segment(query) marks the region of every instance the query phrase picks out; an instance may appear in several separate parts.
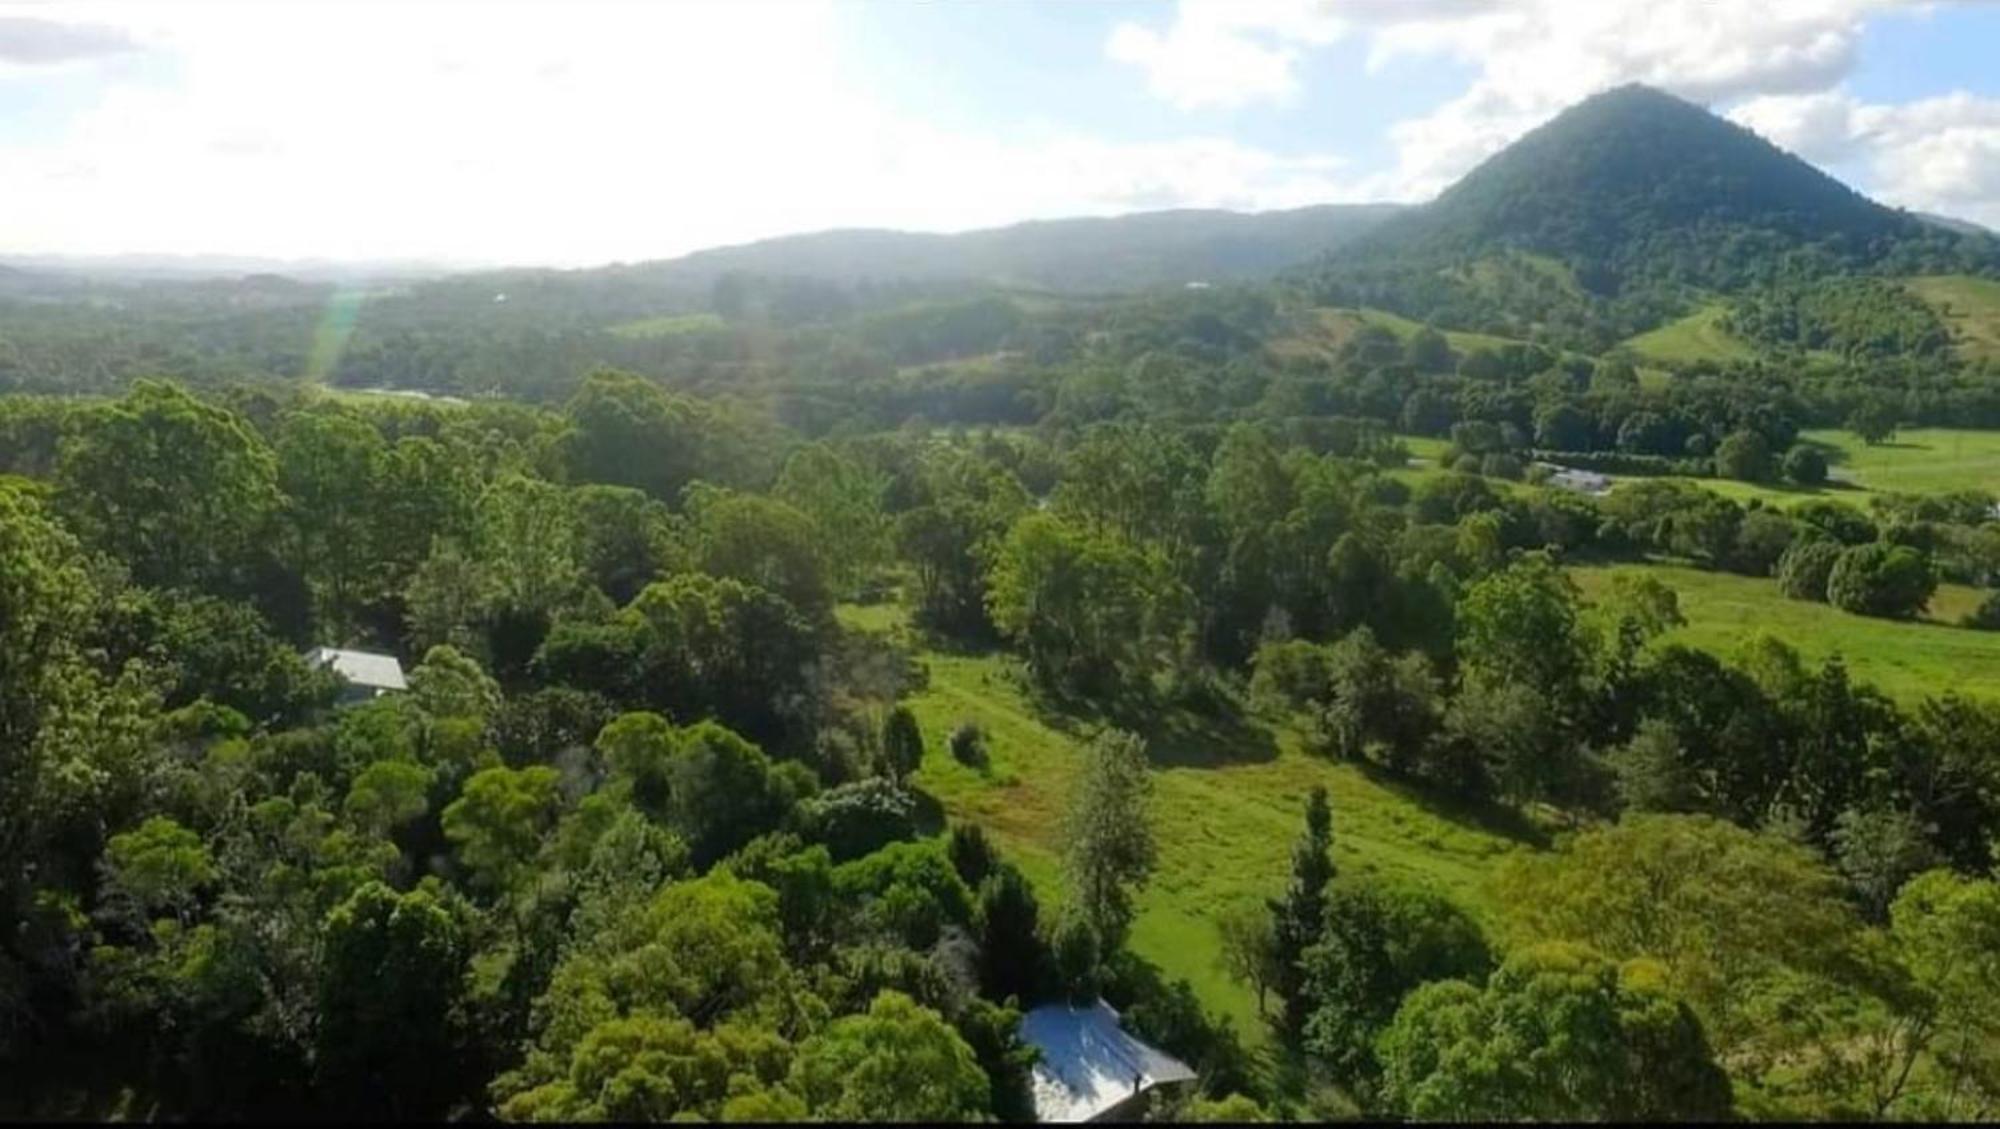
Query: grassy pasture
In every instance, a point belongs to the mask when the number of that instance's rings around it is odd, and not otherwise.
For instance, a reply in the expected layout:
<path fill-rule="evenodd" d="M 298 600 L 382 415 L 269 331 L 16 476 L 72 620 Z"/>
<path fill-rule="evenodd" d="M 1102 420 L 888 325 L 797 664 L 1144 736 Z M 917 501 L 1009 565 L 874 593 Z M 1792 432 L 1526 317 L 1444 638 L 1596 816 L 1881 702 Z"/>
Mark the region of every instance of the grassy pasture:
<path fill-rule="evenodd" d="M 1171 976 L 1188 978 L 1206 1007 L 1228 1016 L 1250 1043 L 1265 1040 L 1252 995 L 1217 969 L 1215 919 L 1230 906 L 1280 894 L 1288 875 L 1290 851 L 1302 828 L 1305 797 L 1315 783 L 1327 786 L 1335 812 L 1336 863 L 1344 873 L 1376 873 L 1431 885 L 1482 916 L 1490 912 L 1485 879 L 1493 862 L 1522 840 L 1507 822 L 1431 799 L 1356 765 L 1333 763 L 1307 753 L 1293 730 L 1249 721 L 1236 726 L 1204 725 L 1187 716 L 1167 716 L 1146 735 L 1156 769 L 1153 814 L 1161 854 L 1153 879 L 1140 898 L 1132 946 Z M 908 701 L 924 735 L 926 755 L 914 782 L 939 800 L 949 818 L 980 823 L 1030 876 L 1050 913 L 1063 897 L 1060 870 L 1061 818 L 1090 722 L 1045 711 L 1022 687 L 1013 662 L 1005 654 L 924 653 L 930 686 Z M 948 752 L 948 735 L 962 721 L 976 722 L 988 736 L 991 763 L 979 771 L 956 762 Z M 905 631 L 900 608 L 842 608 L 843 622 L 876 630 Z"/>
<path fill-rule="evenodd" d="M 2000 281 L 1963 275 L 1940 275 L 1909 278 L 1903 283 L 1910 291 L 1935 309 L 1952 333 L 1957 351 L 1965 359 L 2000 358 Z"/>
<path fill-rule="evenodd" d="M 1704 306 L 1689 315 L 1631 338 L 1624 344 L 1640 357 L 1664 363 L 1709 360 L 1720 362 L 1750 359 L 1757 353 L 1752 346 L 1731 334 L 1720 324 L 1727 308 L 1719 303 Z"/>
<path fill-rule="evenodd" d="M 1806 431 L 1802 437 L 1827 447 L 1830 465 L 1838 474 L 1869 490 L 1923 493 L 1976 489 L 2000 494 L 2000 432 L 1942 428 L 1917 428 L 1898 431 L 1890 442 L 1870 447 L 1845 430 L 1829 429 Z"/>
<path fill-rule="evenodd" d="M 1791 645 L 1813 664 L 1839 652 L 1855 679 L 1870 683 L 1908 704 L 1949 690 L 1971 695 L 2000 698 L 2000 632 L 1981 632 L 1953 626 L 1981 598 L 1978 590 L 1958 585 L 1941 585 L 1922 621 L 1898 622 L 1853 615 L 1824 604 L 1786 599 L 1773 580 L 1657 563 L 1573 567 L 1570 572 L 1588 597 L 1603 591 L 1618 574 L 1647 573 L 1676 590 L 1687 625 L 1670 633 L 1666 638 L 1728 657 L 1756 633 L 1765 632 Z"/>

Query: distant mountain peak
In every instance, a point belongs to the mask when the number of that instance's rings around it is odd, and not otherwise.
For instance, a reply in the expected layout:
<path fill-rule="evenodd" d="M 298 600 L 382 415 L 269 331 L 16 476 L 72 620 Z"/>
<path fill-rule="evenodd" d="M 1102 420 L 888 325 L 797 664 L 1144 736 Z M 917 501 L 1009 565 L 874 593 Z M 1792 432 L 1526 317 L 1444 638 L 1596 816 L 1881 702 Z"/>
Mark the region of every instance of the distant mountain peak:
<path fill-rule="evenodd" d="M 1430 203 L 1387 221 L 1352 244 L 1342 260 L 1457 261 L 1510 251 L 1528 251 L 1562 260 L 1593 292 L 1612 293 L 1641 278 L 1723 290 L 1741 284 L 1745 263 L 1802 250 L 1845 268 L 1873 264 L 1904 241 L 1952 237 L 1910 215 L 1876 203 L 1798 157 L 1692 102 L 1645 84 L 1631 83 L 1601 91 L 1567 108 L 1476 167 Z"/>

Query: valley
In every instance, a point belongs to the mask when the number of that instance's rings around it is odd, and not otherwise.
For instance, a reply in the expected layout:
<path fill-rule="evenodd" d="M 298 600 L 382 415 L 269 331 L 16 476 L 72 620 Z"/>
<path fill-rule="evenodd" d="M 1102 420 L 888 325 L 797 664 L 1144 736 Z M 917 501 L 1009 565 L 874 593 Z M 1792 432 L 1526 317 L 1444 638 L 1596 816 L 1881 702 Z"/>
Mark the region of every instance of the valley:
<path fill-rule="evenodd" d="M 1145 211 L 940 232 L 845 227 L 617 265 L 404 275 L 68 271 L 51 258 L 0 271 L 0 1117 L 572 1121 L 1033 1120 L 1061 1082 L 1030 1018 L 1102 1013 L 1174 1070 L 1111 1104 L 1168 1120 L 1923 1120 L 2000 1107 L 2000 688 L 2000 236 L 1877 203 L 1729 117 L 1658 89 L 1625 84 L 1556 112 L 1421 204 Z"/>

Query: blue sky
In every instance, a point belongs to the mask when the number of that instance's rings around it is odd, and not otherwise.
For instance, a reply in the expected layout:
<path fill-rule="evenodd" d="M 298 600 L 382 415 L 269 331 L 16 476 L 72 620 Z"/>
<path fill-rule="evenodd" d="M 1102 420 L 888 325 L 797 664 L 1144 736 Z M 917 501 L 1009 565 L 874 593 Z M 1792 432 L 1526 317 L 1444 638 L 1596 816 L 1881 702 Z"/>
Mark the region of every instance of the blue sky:
<path fill-rule="evenodd" d="M 924 4 L 894 0 L 678 0 L 674 3 L 0 3 L 0 252 L 163 252 L 574 264 L 641 259 L 799 230 L 855 225 L 950 231 L 1023 219 L 1173 206 L 1286 207 L 1318 202 L 1425 199 L 1520 133 L 1595 89 L 1646 80 L 1712 106 L 1890 203 L 2000 223 L 2000 4 L 1835 0 L 980 0 Z"/>

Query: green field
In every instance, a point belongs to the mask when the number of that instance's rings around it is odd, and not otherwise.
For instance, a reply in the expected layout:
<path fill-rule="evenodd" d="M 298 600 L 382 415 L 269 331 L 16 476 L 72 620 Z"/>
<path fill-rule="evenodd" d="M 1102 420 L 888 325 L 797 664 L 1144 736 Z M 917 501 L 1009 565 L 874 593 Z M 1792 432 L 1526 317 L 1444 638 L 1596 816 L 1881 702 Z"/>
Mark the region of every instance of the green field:
<path fill-rule="evenodd" d="M 1930 428 L 1899 430 L 1893 441 L 1870 448 L 1844 429 L 1818 429 L 1801 432 L 1801 439 L 1822 448 L 1836 477 L 1823 487 L 1807 488 L 1780 482 L 1753 483 L 1721 478 L 1678 478 L 1673 480 L 1705 488 L 1739 502 L 1758 500 L 1783 509 L 1806 498 L 1824 497 L 1866 509 L 1870 492 L 1939 493 L 1960 490 L 1981 490 L 2000 496 L 2000 431 Z M 1613 482 L 1642 481 L 1647 476 L 1611 475 Z M 1412 445 L 1412 454 L 1425 454 Z"/>
<path fill-rule="evenodd" d="M 1424 328 L 1423 323 L 1386 311 L 1373 309 L 1335 311 L 1357 318 L 1360 323 L 1386 329 L 1405 341 Z M 1440 330 L 1453 350 L 1462 353 L 1477 349 L 1494 350 L 1523 343 L 1510 338 L 1475 332 L 1451 330 Z"/>
<path fill-rule="evenodd" d="M 1930 428 L 1899 430 L 1891 442 L 1870 447 L 1848 432 L 1835 429 L 1804 431 L 1803 438 L 1830 447 L 1829 462 L 1837 473 L 1870 490 L 1923 493 L 1971 489 L 2000 493 L 2000 431 Z"/>
<path fill-rule="evenodd" d="M 2000 358 L 2000 281 L 1961 275 L 1918 276 L 1904 281 L 1908 289 L 1934 308 L 1952 332 L 1958 353 L 1966 359 Z"/>
<path fill-rule="evenodd" d="M 1675 588 L 1686 624 L 1666 637 L 1728 657 L 1757 632 L 1767 633 L 1793 646 L 1811 663 L 1839 652 L 1855 679 L 1873 684 L 1906 704 L 1946 691 L 2000 698 L 2000 632 L 1979 632 L 1950 625 L 1979 602 L 1979 591 L 1959 585 L 1941 585 L 1924 621 L 1898 622 L 1852 615 L 1824 604 L 1786 599 L 1772 580 L 1663 564 L 1572 567 L 1571 572 L 1587 596 L 1604 590 L 1615 574 L 1644 572 Z"/>
<path fill-rule="evenodd" d="M 725 321 L 715 313 L 703 312 L 683 315 L 666 315 L 627 322 L 610 327 L 609 332 L 617 336 L 635 339 L 665 337 L 725 328 Z"/>
<path fill-rule="evenodd" d="M 1387 330 L 1402 340 L 1406 340 L 1423 328 L 1422 323 L 1382 310 L 1325 307 L 1312 310 L 1308 321 L 1297 334 L 1271 341 L 1271 349 L 1280 354 L 1304 355 L 1332 354 L 1356 332 L 1367 325 Z M 1477 349 L 1494 349 L 1522 343 L 1512 339 L 1472 332 L 1441 330 L 1451 348 L 1461 353 Z"/>
<path fill-rule="evenodd" d="M 1705 306 L 1686 316 L 1629 339 L 1625 345 L 1642 358 L 1662 362 L 1692 362 L 1702 360 L 1721 362 L 1750 359 L 1756 355 L 1755 349 L 1723 328 L 1721 321 L 1727 308 L 1719 303 Z"/>
<path fill-rule="evenodd" d="M 1252 996 L 1215 967 L 1215 917 L 1230 905 L 1280 894 L 1289 872 L 1289 854 L 1303 824 L 1304 797 L 1314 783 L 1327 786 L 1335 812 L 1336 862 L 1344 873 L 1379 873 L 1430 884 L 1483 916 L 1490 909 L 1485 881 L 1491 864 L 1517 841 L 1350 764 L 1334 764 L 1303 752 L 1297 734 L 1256 725 L 1221 731 L 1200 729 L 1184 722 L 1148 737 L 1157 769 L 1153 816 L 1161 853 L 1156 874 L 1140 899 L 1132 946 L 1172 977 L 1189 979 L 1205 1006 L 1228 1016 L 1248 1041 L 1264 1040 Z M 922 727 L 927 752 L 916 785 L 939 799 L 949 817 L 981 823 L 1035 882 L 1048 910 L 1061 896 L 1058 858 L 1061 815 L 1083 737 L 1082 725 L 1041 713 L 1019 686 L 1007 656 L 925 653 L 930 686 L 907 701 Z M 959 764 L 948 755 L 948 733 L 968 719 L 987 733 L 992 763 L 982 773 Z M 892 607 L 842 608 L 842 619 L 851 625 L 901 631 L 902 612 Z"/>
<path fill-rule="evenodd" d="M 1413 457 L 1427 460 L 1434 463 L 1449 445 L 1449 440 L 1441 437 L 1412 435 L 1399 433 L 1394 437 L 1403 443 Z"/>

